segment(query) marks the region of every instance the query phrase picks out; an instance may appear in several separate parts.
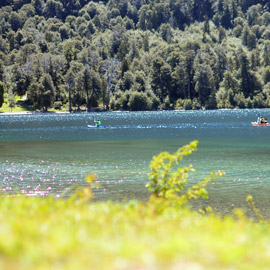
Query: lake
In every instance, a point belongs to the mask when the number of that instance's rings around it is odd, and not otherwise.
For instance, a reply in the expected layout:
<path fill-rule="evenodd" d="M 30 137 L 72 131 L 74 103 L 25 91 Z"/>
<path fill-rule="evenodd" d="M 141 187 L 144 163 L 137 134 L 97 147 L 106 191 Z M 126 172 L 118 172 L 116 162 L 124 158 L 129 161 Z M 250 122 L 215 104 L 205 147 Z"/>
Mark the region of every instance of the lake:
<path fill-rule="evenodd" d="M 270 139 L 270 127 L 252 127 L 251 122 L 256 120 L 258 115 L 269 116 L 270 110 L 266 109 L 259 110 L 235 110 L 127 112 L 79 113 L 65 114 L 43 113 L 5 115 L 0 113 L 0 174 L 2 193 L 7 194 L 21 193 L 27 196 L 43 196 L 52 195 L 57 197 L 66 196 L 72 186 L 85 184 L 84 177 L 92 172 L 98 176 L 97 181 L 101 186 L 95 190 L 95 201 L 131 199 L 147 200 L 149 194 L 145 187 L 148 180 L 149 166 L 152 157 L 162 151 L 174 152 L 180 147 L 195 139 L 199 141 L 198 150 L 186 159 L 185 164 L 192 163 L 197 171 L 190 175 L 190 185 L 207 175 L 209 171 L 224 170 L 227 174 L 208 187 L 210 198 L 206 203 L 198 201 L 199 205 L 210 204 L 215 210 L 224 214 L 229 213 L 236 207 L 247 208 L 245 200 L 248 194 L 252 194 L 256 205 L 261 208 L 265 216 L 269 217 L 270 209 Z M 88 129 L 87 124 L 93 124 L 94 119 L 100 119 L 107 129 Z"/>

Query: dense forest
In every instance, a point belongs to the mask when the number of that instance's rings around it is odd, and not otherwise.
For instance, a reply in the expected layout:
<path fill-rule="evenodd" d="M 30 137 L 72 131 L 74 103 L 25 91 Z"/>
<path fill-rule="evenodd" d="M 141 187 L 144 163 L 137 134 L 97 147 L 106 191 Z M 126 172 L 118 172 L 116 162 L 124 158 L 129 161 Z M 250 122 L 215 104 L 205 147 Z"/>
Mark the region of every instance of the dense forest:
<path fill-rule="evenodd" d="M 39 110 L 58 109 L 65 106 L 70 110 L 138 110 L 183 109 L 248 108 L 270 107 L 270 0 L 106 0 L 100 1 L 78 0 L 0 0 L 0 108 L 5 100 L 10 107 L 14 106 L 14 96 L 20 96 L 29 104 Z"/>

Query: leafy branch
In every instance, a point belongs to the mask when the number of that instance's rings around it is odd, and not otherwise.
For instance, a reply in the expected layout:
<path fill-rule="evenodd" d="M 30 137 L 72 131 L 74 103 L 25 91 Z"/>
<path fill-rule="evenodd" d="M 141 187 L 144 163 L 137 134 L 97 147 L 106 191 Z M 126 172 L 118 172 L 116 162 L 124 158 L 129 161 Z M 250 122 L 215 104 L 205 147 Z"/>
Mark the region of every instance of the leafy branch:
<path fill-rule="evenodd" d="M 191 164 L 186 167 L 179 167 L 180 163 L 184 157 L 189 155 L 197 150 L 198 141 L 192 141 L 191 143 L 184 146 L 180 148 L 173 154 L 167 152 L 163 152 L 156 156 L 154 156 L 150 164 L 149 182 L 146 186 L 151 193 L 153 197 L 161 198 L 182 205 L 187 204 L 191 199 L 208 198 L 208 193 L 206 187 L 210 181 L 214 181 L 215 178 L 220 177 L 225 175 L 223 171 L 211 172 L 209 176 L 206 177 L 201 181 L 194 185 L 185 192 L 187 193 L 181 194 L 181 193 L 188 183 L 188 176 L 189 172 L 196 171 Z"/>

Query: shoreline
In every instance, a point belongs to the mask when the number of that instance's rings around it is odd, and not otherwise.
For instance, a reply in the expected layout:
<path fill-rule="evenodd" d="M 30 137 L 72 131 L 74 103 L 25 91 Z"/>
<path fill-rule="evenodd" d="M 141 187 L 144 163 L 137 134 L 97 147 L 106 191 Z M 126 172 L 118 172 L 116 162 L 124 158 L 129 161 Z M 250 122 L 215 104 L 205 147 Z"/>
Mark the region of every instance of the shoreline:
<path fill-rule="evenodd" d="M 81 110 L 83 111 L 71 111 L 73 112 L 65 111 L 48 111 L 44 112 L 40 111 L 33 111 L 15 112 L 1 112 L 0 110 L 0 116 L 3 115 L 23 115 L 42 114 L 60 114 L 85 113 L 94 113 L 109 112 L 113 112 L 117 113 L 122 112 L 133 112 L 131 111 L 124 111 L 126 110 L 120 111 L 90 111 L 90 112 Z M 233 109 L 225 108 L 219 108 L 221 109 L 207 110 L 202 110 L 204 109 L 198 110 L 186 110 L 182 109 L 176 110 L 178 109 L 172 110 L 154 110 L 157 111 L 211 111 L 234 110 L 251 110 L 248 108 L 242 108 L 244 109 L 236 108 L 231 108 Z M 265 110 L 270 108 L 252 108 L 250 109 L 257 110 Z M 152 110 L 148 111 L 151 112 L 151 111 Z"/>
<path fill-rule="evenodd" d="M 25 112 L 0 112 L 0 116 L 3 115 L 23 115 L 30 114 L 28 115 L 35 114 L 69 114 L 69 112 L 68 111 L 50 112 L 51 111 L 45 112 L 31 111 L 27 111 Z"/>

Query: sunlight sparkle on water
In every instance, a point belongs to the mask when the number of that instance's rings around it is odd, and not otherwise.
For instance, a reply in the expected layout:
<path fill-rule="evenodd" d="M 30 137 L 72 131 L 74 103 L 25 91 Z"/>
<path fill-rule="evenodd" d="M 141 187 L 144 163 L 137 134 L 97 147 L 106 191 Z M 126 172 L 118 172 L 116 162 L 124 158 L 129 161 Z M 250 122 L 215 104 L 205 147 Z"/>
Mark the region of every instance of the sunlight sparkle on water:
<path fill-rule="evenodd" d="M 32 162 L 23 162 L 19 164 L 6 160 L 0 168 L 0 176 L 3 176 L 2 183 L 2 193 L 10 195 L 14 195 L 20 193 L 26 196 L 45 196 L 52 195 L 58 198 L 62 196 L 61 194 L 65 194 L 65 191 L 71 187 L 81 185 L 85 185 L 84 176 L 96 166 L 96 161 L 91 168 L 91 163 L 84 162 L 79 166 L 73 162 L 67 166 L 60 163 L 59 162 L 53 163 L 43 160 L 37 163 L 36 167 Z M 125 181 L 121 179 L 117 181 L 105 180 L 96 179 L 95 183 L 99 183 L 103 185 L 103 187 L 95 189 L 105 192 L 107 190 L 104 186 L 114 184 L 119 184 Z M 78 180 L 78 170 L 81 171 L 82 178 Z M 113 168 L 119 169 L 118 164 Z"/>

